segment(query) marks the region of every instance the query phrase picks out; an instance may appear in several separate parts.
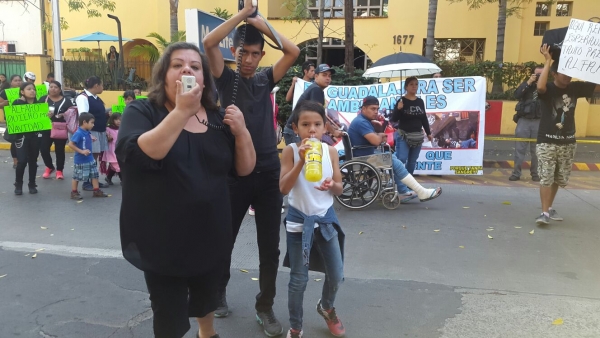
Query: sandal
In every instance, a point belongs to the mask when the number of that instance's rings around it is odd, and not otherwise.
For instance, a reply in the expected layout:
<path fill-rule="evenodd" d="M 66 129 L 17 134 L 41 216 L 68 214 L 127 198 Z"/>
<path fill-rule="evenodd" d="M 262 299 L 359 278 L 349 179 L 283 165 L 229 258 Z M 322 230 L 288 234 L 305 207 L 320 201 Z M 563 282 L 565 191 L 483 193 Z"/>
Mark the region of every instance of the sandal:
<path fill-rule="evenodd" d="M 434 199 L 438 197 L 442 194 L 442 189 L 443 188 L 439 187 L 434 190 L 429 198 L 419 200 L 422 202 L 426 202 Z"/>

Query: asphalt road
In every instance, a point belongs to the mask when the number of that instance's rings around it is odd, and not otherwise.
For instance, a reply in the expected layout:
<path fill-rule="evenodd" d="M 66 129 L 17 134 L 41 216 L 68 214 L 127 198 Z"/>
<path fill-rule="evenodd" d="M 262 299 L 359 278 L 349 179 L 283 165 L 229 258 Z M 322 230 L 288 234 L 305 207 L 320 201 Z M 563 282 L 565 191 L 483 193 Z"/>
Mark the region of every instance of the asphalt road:
<path fill-rule="evenodd" d="M 533 219 L 540 213 L 538 190 L 528 186 L 493 186 L 455 183 L 443 184 L 444 193 L 439 199 L 426 203 L 415 202 L 392 211 L 377 203 L 362 211 L 349 211 L 337 206 L 338 214 L 347 235 L 345 270 L 346 279 L 338 295 L 336 307 L 347 328 L 347 337 L 445 337 L 449 338 L 516 337 L 600 337 L 600 247 L 600 194 L 598 190 L 568 189 L 560 190 L 555 207 L 566 220 L 544 228 L 536 227 Z M 0 151 L 0 274 L 0 325 L 0 338 L 19 337 L 152 337 L 152 315 L 142 274 L 120 257 L 118 218 L 121 188 L 117 185 L 105 190 L 112 197 L 94 200 L 87 193 L 80 204 L 69 199 L 69 181 L 39 180 L 38 195 L 13 196 L 14 173 L 6 151 Z M 265 337 L 254 320 L 253 300 L 259 286 L 251 278 L 258 277 L 258 262 L 253 217 L 246 217 L 234 253 L 229 299 L 233 315 L 215 321 L 221 337 Z M 325 324 L 313 309 L 320 293 L 322 275 L 313 274 L 305 296 L 305 337 L 329 337 Z M 289 269 L 280 268 L 275 311 L 287 330 L 288 324 L 286 293 Z M 197 325 L 192 321 L 192 329 L 185 337 L 194 337 Z M 71 176 L 71 162 L 65 170 L 66 178 Z"/>

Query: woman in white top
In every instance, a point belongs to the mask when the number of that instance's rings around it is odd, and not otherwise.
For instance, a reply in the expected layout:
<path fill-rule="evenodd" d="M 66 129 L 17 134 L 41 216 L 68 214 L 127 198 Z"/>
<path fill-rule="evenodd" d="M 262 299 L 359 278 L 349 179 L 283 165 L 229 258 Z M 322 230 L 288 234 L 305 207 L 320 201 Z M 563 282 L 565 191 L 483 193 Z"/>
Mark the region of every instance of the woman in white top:
<path fill-rule="evenodd" d="M 334 303 L 337 292 L 343 280 L 343 234 L 333 207 L 333 195 L 341 195 L 343 188 L 338 155 L 336 149 L 322 142 L 322 179 L 318 182 L 310 182 L 305 179 L 305 154 L 312 147 L 305 142 L 312 136 L 320 140 L 325 131 L 326 115 L 322 104 L 311 101 L 302 101 L 294 110 L 292 119 L 294 132 L 300 136 L 301 143 L 292 143 L 283 150 L 280 181 L 280 190 L 283 195 L 288 194 L 289 210 L 285 220 L 287 237 L 287 254 L 283 265 L 290 264 L 290 281 L 288 287 L 288 305 L 290 316 L 290 328 L 287 338 L 302 338 L 303 296 L 308 280 L 309 262 L 311 270 L 326 272 L 321 298 L 317 304 L 317 311 L 325 320 L 331 333 L 335 336 L 343 336 L 345 332 L 344 326 L 336 314 Z M 318 268 L 315 264 L 321 264 L 323 268 Z"/>

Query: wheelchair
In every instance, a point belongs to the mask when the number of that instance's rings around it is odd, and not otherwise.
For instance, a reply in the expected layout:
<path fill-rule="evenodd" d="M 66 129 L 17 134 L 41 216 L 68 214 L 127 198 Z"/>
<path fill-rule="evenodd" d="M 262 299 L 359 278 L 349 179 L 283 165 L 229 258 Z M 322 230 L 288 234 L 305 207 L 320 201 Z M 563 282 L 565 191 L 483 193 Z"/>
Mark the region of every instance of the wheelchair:
<path fill-rule="evenodd" d="M 342 175 L 343 193 L 339 196 L 335 196 L 336 200 L 343 206 L 347 208 L 356 210 L 366 208 L 377 200 L 381 199 L 385 208 L 392 210 L 398 208 L 401 202 L 401 198 L 398 193 L 392 167 L 392 153 L 382 145 L 377 148 L 381 151 L 372 155 L 355 157 L 351 154 L 353 150 L 365 148 L 372 148 L 373 146 L 352 147 L 348 133 L 343 133 L 342 140 L 344 147 L 345 155 L 340 158 L 340 170 Z"/>

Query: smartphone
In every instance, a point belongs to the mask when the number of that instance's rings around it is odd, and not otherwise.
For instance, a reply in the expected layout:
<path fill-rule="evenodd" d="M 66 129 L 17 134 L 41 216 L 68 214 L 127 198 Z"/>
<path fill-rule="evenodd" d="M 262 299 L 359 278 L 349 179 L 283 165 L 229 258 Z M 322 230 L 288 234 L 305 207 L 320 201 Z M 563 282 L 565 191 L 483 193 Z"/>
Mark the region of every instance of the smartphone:
<path fill-rule="evenodd" d="M 196 78 L 193 76 L 187 76 L 183 75 L 181 80 L 183 87 L 183 92 L 186 93 L 192 90 L 196 84 Z"/>
<path fill-rule="evenodd" d="M 256 0 L 252 0 L 252 6 L 256 8 L 255 12 L 251 15 L 249 16 L 252 18 L 257 16 L 258 12 L 258 1 Z M 238 11 L 240 11 L 244 8 L 245 4 L 244 5 L 245 0 L 238 0 Z"/>

